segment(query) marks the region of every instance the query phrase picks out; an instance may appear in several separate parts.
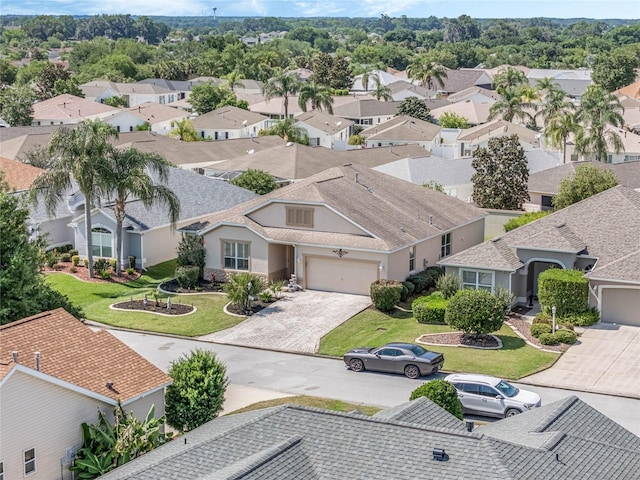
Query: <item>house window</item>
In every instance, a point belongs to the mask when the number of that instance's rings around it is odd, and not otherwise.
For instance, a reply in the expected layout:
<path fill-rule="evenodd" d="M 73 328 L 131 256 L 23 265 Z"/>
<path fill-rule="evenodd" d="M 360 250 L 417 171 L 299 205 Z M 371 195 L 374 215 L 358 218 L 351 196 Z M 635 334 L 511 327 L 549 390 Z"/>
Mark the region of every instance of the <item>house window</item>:
<path fill-rule="evenodd" d="M 36 472 L 36 455 L 35 448 L 31 448 L 23 452 L 24 462 L 24 475 L 25 477 L 31 474 Z"/>
<path fill-rule="evenodd" d="M 553 204 L 552 199 L 553 201 L 553 196 L 543 195 L 541 197 L 541 209 L 542 211 L 546 211 L 553 210 Z"/>
<path fill-rule="evenodd" d="M 224 241 L 223 244 L 224 269 L 228 269 L 249 271 L 249 243 L 240 242 Z"/>
<path fill-rule="evenodd" d="M 493 292 L 494 275 L 493 272 L 463 270 L 462 274 L 463 288 L 467 289 L 484 290 L 491 292 Z"/>
<path fill-rule="evenodd" d="M 289 226 L 313 228 L 313 208 L 286 207 L 286 225 Z"/>
<path fill-rule="evenodd" d="M 415 245 L 410 247 L 409 252 L 409 270 L 414 272 L 415 268 Z"/>
<path fill-rule="evenodd" d="M 0 461 L 0 480 L 5 480 L 4 471 L 4 462 L 2 461 Z"/>
<path fill-rule="evenodd" d="M 113 233 L 105 228 L 98 227 L 92 229 L 92 255 L 100 257 L 113 257 L 113 249 L 112 245 L 113 239 Z"/>
<path fill-rule="evenodd" d="M 441 249 L 440 258 L 448 257 L 451 253 L 451 233 L 447 233 L 441 236 Z"/>

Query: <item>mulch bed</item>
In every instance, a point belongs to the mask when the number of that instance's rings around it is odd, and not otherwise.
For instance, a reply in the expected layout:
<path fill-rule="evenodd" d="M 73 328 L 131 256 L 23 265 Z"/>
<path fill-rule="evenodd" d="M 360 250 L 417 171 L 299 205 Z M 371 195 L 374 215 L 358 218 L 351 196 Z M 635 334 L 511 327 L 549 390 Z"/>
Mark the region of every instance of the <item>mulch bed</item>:
<path fill-rule="evenodd" d="M 565 344 L 553 345 L 542 345 L 536 337 L 532 336 L 530 332 L 531 324 L 519 314 L 511 314 L 506 321 L 523 337 L 529 342 L 539 348 L 551 351 L 560 352 L 566 351 L 570 346 Z"/>
<path fill-rule="evenodd" d="M 254 301 L 250 315 L 252 315 L 260 311 L 271 304 L 259 301 Z M 227 311 L 233 314 L 239 315 L 243 316 L 248 313 L 230 303 L 227 307 Z"/>
<path fill-rule="evenodd" d="M 160 285 L 160 289 L 169 292 L 178 294 L 181 293 L 207 293 L 218 292 L 222 291 L 222 286 L 218 283 L 213 283 L 209 281 L 203 279 L 199 279 L 198 284 L 194 289 L 190 289 L 182 288 L 178 283 L 176 279 L 172 279 L 172 280 L 165 282 Z"/>
<path fill-rule="evenodd" d="M 450 332 L 452 333 L 431 334 L 420 337 L 419 341 L 423 340 L 429 344 L 448 345 L 461 345 L 479 348 L 496 348 L 500 345 L 493 336 L 489 335 L 472 336 L 459 332 Z"/>
<path fill-rule="evenodd" d="M 167 302 L 155 302 L 155 300 L 148 300 L 146 306 L 143 300 L 131 300 L 129 301 L 123 302 L 111 305 L 114 307 L 121 309 L 133 310 L 170 315 L 182 315 L 190 313 L 194 311 L 194 307 L 190 305 L 176 303 L 172 303 L 170 311 L 167 308 Z"/>
<path fill-rule="evenodd" d="M 110 279 L 94 278 L 89 278 L 89 269 L 81 265 L 76 266 L 77 272 L 71 272 L 70 270 L 73 265 L 71 262 L 60 262 L 57 269 L 53 269 L 46 266 L 44 267 L 43 271 L 48 273 L 55 272 L 67 273 L 74 276 L 78 279 L 82 281 L 94 283 L 126 283 L 139 278 L 142 275 L 137 271 L 132 275 L 128 275 L 125 270 L 122 273 L 122 277 L 117 277 L 112 271 Z"/>

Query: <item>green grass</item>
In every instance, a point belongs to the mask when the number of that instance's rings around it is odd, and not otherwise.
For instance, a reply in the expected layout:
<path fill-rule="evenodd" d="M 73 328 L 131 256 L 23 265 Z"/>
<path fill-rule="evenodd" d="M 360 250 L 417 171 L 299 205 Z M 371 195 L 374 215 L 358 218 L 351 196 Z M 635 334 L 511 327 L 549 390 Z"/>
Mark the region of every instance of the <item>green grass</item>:
<path fill-rule="evenodd" d="M 454 372 L 470 372 L 487 374 L 512 379 L 517 379 L 548 368 L 560 357 L 556 354 L 542 351 L 530 346 L 513 332 L 510 327 L 503 325 L 500 331 L 494 334 L 503 341 L 503 348 L 499 350 L 483 350 L 458 347 L 432 346 L 427 347 L 443 353 L 445 357 L 444 370 Z M 333 356 L 341 356 L 349 349 L 360 346 L 378 346 L 393 341 L 415 342 L 422 334 L 448 332 L 452 331 L 447 325 L 429 325 L 417 323 L 410 312 L 395 311 L 389 315 L 370 308 L 355 316 L 322 338 L 318 353 Z"/>
<path fill-rule="evenodd" d="M 134 311 L 116 311 L 109 308 L 111 304 L 136 299 L 142 299 L 146 292 L 150 302 L 154 300 L 153 294 L 156 290 L 157 285 L 171 278 L 175 269 L 175 261 L 169 261 L 151 268 L 137 280 L 125 284 L 107 283 L 87 283 L 65 274 L 47 274 L 47 281 L 54 289 L 68 296 L 72 303 L 82 308 L 87 319 L 118 327 L 188 336 L 200 336 L 228 328 L 240 322 L 243 318 L 225 314 L 223 308 L 227 301 L 226 295 L 213 294 L 201 295 L 172 295 L 172 302 L 193 305 L 198 309 L 194 314 L 183 316 L 166 316 Z"/>
<path fill-rule="evenodd" d="M 288 404 L 293 404 L 324 409 L 341 412 L 349 412 L 358 410 L 367 415 L 371 416 L 381 410 L 380 408 L 371 406 L 350 404 L 342 401 L 309 396 L 293 396 L 258 402 L 238 410 L 233 411 L 230 414 L 242 413 L 260 409 Z"/>

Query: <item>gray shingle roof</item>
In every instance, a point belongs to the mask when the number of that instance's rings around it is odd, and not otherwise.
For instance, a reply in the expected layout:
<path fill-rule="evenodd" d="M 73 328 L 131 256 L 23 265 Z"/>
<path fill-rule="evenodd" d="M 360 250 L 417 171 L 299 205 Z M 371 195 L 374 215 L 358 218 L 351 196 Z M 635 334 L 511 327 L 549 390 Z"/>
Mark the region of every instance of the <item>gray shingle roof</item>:
<path fill-rule="evenodd" d="M 362 133 L 368 140 L 416 141 L 431 141 L 437 136 L 441 129 L 441 127 L 425 121 L 402 115 L 393 118 L 383 123 L 365 129 Z"/>
<path fill-rule="evenodd" d="M 374 99 L 363 99 L 343 105 L 333 106 L 334 115 L 352 119 L 388 115 L 395 115 L 397 112 L 398 106 L 400 102 L 391 101 L 387 102 L 381 101 Z"/>
<path fill-rule="evenodd" d="M 392 420 L 419 425 L 446 428 L 453 430 L 466 431 L 465 425 L 456 417 L 441 408 L 429 400 L 425 397 L 421 397 L 413 401 L 410 401 L 388 409 L 382 410 L 375 414 L 374 417 Z"/>

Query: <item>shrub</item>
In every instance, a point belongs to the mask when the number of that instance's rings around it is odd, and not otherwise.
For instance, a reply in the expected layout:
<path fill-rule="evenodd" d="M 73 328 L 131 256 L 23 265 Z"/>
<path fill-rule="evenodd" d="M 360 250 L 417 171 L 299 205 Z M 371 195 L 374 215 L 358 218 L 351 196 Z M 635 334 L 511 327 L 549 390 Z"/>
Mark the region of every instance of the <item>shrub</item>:
<path fill-rule="evenodd" d="M 557 308 L 556 312 L 558 317 L 564 317 L 576 313 L 581 313 L 588 310 L 588 279 L 585 278 L 583 272 L 576 270 L 565 270 L 554 268 L 550 268 L 541 273 L 538 278 L 538 296 L 543 312 L 550 313 L 553 305 Z"/>
<path fill-rule="evenodd" d="M 60 263 L 55 263 L 52 268 L 57 271 L 58 271 L 62 269 L 62 265 L 58 264 Z"/>
<path fill-rule="evenodd" d="M 286 284 L 286 280 L 282 279 L 278 280 L 270 281 L 269 288 L 276 300 L 280 298 L 282 294 L 282 290 Z"/>
<path fill-rule="evenodd" d="M 73 255 L 71 259 L 72 261 L 73 266 L 76 267 L 78 266 L 80 259 L 80 257 L 76 254 L 77 255 Z"/>
<path fill-rule="evenodd" d="M 136 256 L 128 256 L 128 268 L 130 268 L 135 269 L 136 263 Z"/>
<path fill-rule="evenodd" d="M 74 256 L 78 255 L 79 253 L 77 249 L 70 249 L 68 253 L 73 257 Z"/>
<path fill-rule="evenodd" d="M 435 287 L 437 281 L 440 276 L 444 273 L 441 267 L 429 267 L 422 271 L 415 274 L 411 275 L 406 279 L 415 285 L 414 293 L 419 293 L 431 288 Z"/>
<path fill-rule="evenodd" d="M 355 135 L 351 135 L 348 139 L 348 145 L 361 145 L 365 143 L 366 138 L 362 135 L 354 134 Z"/>
<path fill-rule="evenodd" d="M 56 254 L 52 252 L 50 252 L 46 254 L 46 263 L 49 268 L 53 268 L 57 263 L 58 259 Z"/>
<path fill-rule="evenodd" d="M 99 271 L 100 278 L 105 279 L 110 279 L 111 277 L 111 273 L 108 269 L 104 269 Z"/>
<path fill-rule="evenodd" d="M 561 343 L 571 345 L 575 343 L 577 339 L 576 333 L 571 330 L 565 329 L 561 329 L 556 331 L 555 336 L 556 340 Z"/>
<path fill-rule="evenodd" d="M 176 268 L 175 273 L 176 279 L 181 288 L 191 289 L 195 287 L 198 283 L 199 273 L 199 268 L 196 266 L 180 266 Z"/>
<path fill-rule="evenodd" d="M 171 363 L 168 374 L 174 381 L 167 389 L 165 399 L 166 420 L 169 425 L 181 431 L 189 431 L 215 418 L 221 410 L 228 382 L 225 364 L 217 359 L 213 352 L 197 349 Z"/>
<path fill-rule="evenodd" d="M 114 258 L 112 258 L 108 260 L 108 263 L 111 269 L 115 271 L 117 267 L 117 260 Z"/>
<path fill-rule="evenodd" d="M 563 323 L 567 322 L 577 326 L 589 326 L 593 325 L 599 321 L 600 317 L 599 311 L 595 308 L 591 308 L 586 311 L 581 313 L 575 313 L 568 316 L 562 318 L 561 321 Z"/>
<path fill-rule="evenodd" d="M 462 283 L 461 279 L 456 275 L 446 273 L 439 277 L 436 282 L 436 288 L 443 294 L 444 298 L 448 299 L 454 296 L 462 287 Z"/>
<path fill-rule="evenodd" d="M 84 267 L 88 267 L 89 262 L 88 259 L 89 258 L 85 258 L 84 257 L 83 262 Z"/>
<path fill-rule="evenodd" d="M 501 286 L 497 286 L 494 291 L 494 297 L 500 301 L 503 306 L 505 316 L 507 314 L 508 314 L 515 299 L 515 296 L 506 288 Z"/>
<path fill-rule="evenodd" d="M 432 323 L 444 323 L 446 309 L 449 301 L 441 296 L 431 294 L 433 295 L 420 297 L 413 302 L 412 305 L 413 315 L 419 323 L 431 324 Z"/>
<path fill-rule="evenodd" d="M 237 308 L 241 309 L 247 313 L 251 313 L 252 299 L 256 297 L 267 288 L 267 284 L 263 277 L 247 272 L 230 275 L 228 281 L 223 284 L 223 289 L 227 294 L 231 303 Z"/>
<path fill-rule="evenodd" d="M 456 388 L 450 383 L 441 379 L 437 379 L 426 383 L 417 388 L 411 394 L 410 401 L 422 397 L 426 397 L 434 403 L 461 420 L 463 419 L 463 411 Z"/>
<path fill-rule="evenodd" d="M 199 278 L 203 278 L 206 252 L 204 245 L 204 240 L 200 235 L 187 234 L 183 233 L 181 240 L 177 248 L 177 257 L 176 262 L 177 266 L 197 266 L 199 269 Z"/>
<path fill-rule="evenodd" d="M 543 217 L 547 215 L 552 212 L 546 211 L 542 211 L 540 212 L 529 212 L 522 215 L 518 217 L 508 220 L 503 226 L 505 232 L 508 232 L 533 221 Z"/>
<path fill-rule="evenodd" d="M 76 266 L 71 266 L 69 270 L 71 274 L 72 273 L 76 273 L 78 270 Z"/>
<path fill-rule="evenodd" d="M 557 345 L 558 341 L 555 334 L 549 333 L 543 333 L 538 337 L 538 341 L 543 345 Z"/>
<path fill-rule="evenodd" d="M 390 280 L 383 279 L 373 282 L 370 286 L 370 294 L 372 302 L 376 309 L 385 312 L 391 311 L 400 300 L 402 291 L 402 284 L 395 280 Z"/>
<path fill-rule="evenodd" d="M 574 329 L 574 324 L 567 322 L 563 321 L 559 324 L 560 328 L 569 330 L 573 331 Z"/>
<path fill-rule="evenodd" d="M 71 260 L 71 255 L 68 253 L 63 253 L 60 257 L 60 261 L 66 263 L 70 262 Z"/>
<path fill-rule="evenodd" d="M 131 267 L 129 267 L 126 269 L 126 273 L 131 276 L 132 275 L 135 273 L 135 269 Z"/>
<path fill-rule="evenodd" d="M 543 312 L 539 312 L 534 318 L 532 322 L 534 324 L 541 323 L 545 323 L 551 325 L 552 321 L 552 316 Z"/>
<path fill-rule="evenodd" d="M 259 295 L 260 300 L 265 303 L 270 303 L 274 301 L 274 296 L 272 292 L 268 290 L 262 291 Z"/>
<path fill-rule="evenodd" d="M 541 334 L 552 333 L 552 327 L 550 324 L 544 323 L 536 323 L 538 324 L 533 324 L 530 329 L 530 332 L 532 336 L 538 338 Z"/>
<path fill-rule="evenodd" d="M 99 272 L 103 270 L 107 270 L 109 267 L 109 263 L 107 259 L 103 258 L 98 258 L 94 263 L 93 267 L 94 271 L 98 271 Z"/>
<path fill-rule="evenodd" d="M 466 334 L 475 336 L 494 332 L 500 329 L 504 320 L 504 305 L 489 292 L 484 290 L 461 290 L 449 300 L 449 304 L 445 314 L 445 321 L 453 328 L 460 329 Z"/>
<path fill-rule="evenodd" d="M 411 282 L 410 281 L 406 281 L 402 282 L 403 286 L 401 296 L 401 301 L 405 301 L 413 294 L 415 289 L 415 285 Z"/>

